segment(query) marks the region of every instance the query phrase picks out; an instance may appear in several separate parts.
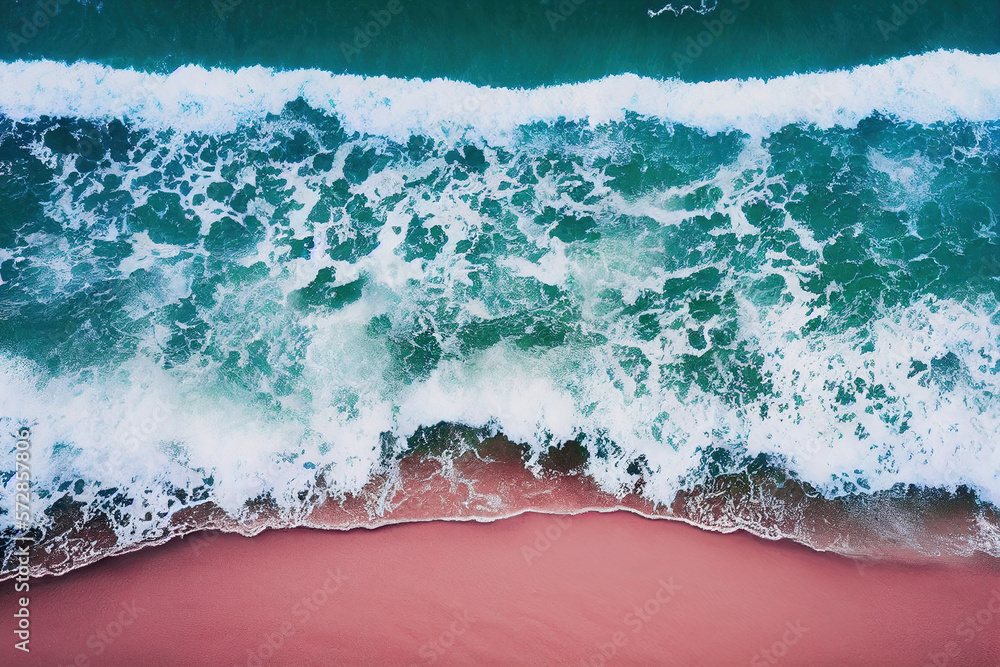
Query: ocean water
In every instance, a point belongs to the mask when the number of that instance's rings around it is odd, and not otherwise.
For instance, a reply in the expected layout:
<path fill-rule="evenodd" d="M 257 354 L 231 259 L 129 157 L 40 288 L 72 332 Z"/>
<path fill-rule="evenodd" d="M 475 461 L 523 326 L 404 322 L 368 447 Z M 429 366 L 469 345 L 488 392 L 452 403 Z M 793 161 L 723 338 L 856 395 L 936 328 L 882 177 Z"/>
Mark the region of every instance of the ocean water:
<path fill-rule="evenodd" d="M 641 479 L 644 498 L 668 507 L 680 493 L 763 460 L 830 500 L 909 488 L 971 493 L 984 505 L 1000 503 L 1000 31 L 998 3 L 881 3 L 835 8 L 827 4 L 721 0 L 690 7 L 633 2 L 492 3 L 477 8 L 401 0 L 384 4 L 217 2 L 9 2 L 0 19 L 9 29 L 0 49 L 0 407 L 0 481 L 14 498 L 16 430 L 30 428 L 34 527 L 55 542 L 60 515 L 71 509 L 106 521 L 125 547 L 160 536 L 180 510 L 209 502 L 237 519 L 263 497 L 290 516 L 310 503 L 357 494 L 388 465 L 417 451 L 416 436 L 444 422 L 525 444 L 531 467 L 551 447 L 576 442 L 587 451 L 585 473 L 607 492 L 622 495 Z M 0 530 L 9 538 L 16 530 L 11 501 L 0 510 Z"/>

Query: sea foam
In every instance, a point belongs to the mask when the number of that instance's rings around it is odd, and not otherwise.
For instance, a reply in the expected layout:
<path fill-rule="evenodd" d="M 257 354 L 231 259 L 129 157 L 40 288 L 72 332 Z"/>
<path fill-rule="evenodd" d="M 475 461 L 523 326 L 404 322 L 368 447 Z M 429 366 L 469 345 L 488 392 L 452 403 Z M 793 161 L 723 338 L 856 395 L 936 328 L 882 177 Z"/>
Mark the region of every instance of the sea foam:
<path fill-rule="evenodd" d="M 348 131 L 380 136 L 404 143 L 413 134 L 445 138 L 482 139 L 498 144 L 515 140 L 519 126 L 563 120 L 597 125 L 620 120 L 629 112 L 714 133 L 734 130 L 763 136 L 789 124 L 814 124 L 823 129 L 838 125 L 850 127 L 874 113 L 923 124 L 961 120 L 983 121 L 1000 119 L 1000 54 L 979 55 L 943 50 L 845 70 L 791 75 L 766 80 L 756 79 L 690 83 L 675 79 L 656 80 L 627 73 L 598 80 L 528 89 L 489 88 L 439 78 L 430 81 L 334 74 L 318 70 L 279 71 L 259 66 L 234 71 L 186 65 L 168 74 L 144 73 L 87 62 L 71 64 L 49 61 L 0 63 L 0 113 L 18 121 L 53 116 L 93 119 L 127 117 L 145 126 L 218 133 L 278 112 L 289 102 L 303 97 L 313 108 L 339 116 Z"/>
<path fill-rule="evenodd" d="M 309 510 L 302 496 L 322 474 L 328 496 L 359 493 L 382 468 L 386 441 L 404 442 L 421 428 L 447 421 L 500 433 L 529 446 L 535 462 L 550 444 L 586 438 L 589 475 L 611 493 L 634 487 L 638 460 L 646 465 L 645 498 L 664 505 L 704 480 L 706 453 L 731 446 L 734 456 L 766 456 L 829 497 L 912 484 L 950 488 L 966 484 L 987 501 L 1000 502 L 1000 453 L 994 436 L 1000 429 L 1000 336 L 995 299 L 923 296 L 876 312 L 860 331 L 803 333 L 804 323 L 829 311 L 828 292 L 810 292 L 802 284 L 825 269 L 823 253 L 836 237 L 823 238 L 797 206 L 808 189 L 779 168 L 771 171 L 768 142 L 745 140 L 738 156 L 702 170 L 694 160 L 683 184 L 651 186 L 638 197 L 617 192 L 608 170 L 613 130 L 584 147 L 518 141 L 522 126 L 564 119 L 601 126 L 629 113 L 718 134 L 736 130 L 759 138 L 789 124 L 850 127 L 876 112 L 919 124 L 1000 120 L 1000 56 L 942 51 L 849 70 L 761 80 L 688 83 L 623 75 L 585 83 L 528 90 L 489 89 L 452 81 L 411 81 L 253 68 L 232 72 L 189 66 L 164 76 L 83 63 L 0 63 L 0 113 L 22 122 L 46 116 L 100 120 L 127 116 L 137 127 L 175 131 L 76 180 L 77 157 L 54 153 L 37 134 L 27 149 L 52 173 L 53 191 L 42 210 L 58 231 L 37 232 L 25 245 L 0 251 L 4 263 L 31 248 L 23 260 L 56 288 L 37 291 L 35 306 L 64 298 L 76 265 L 108 281 L 143 276 L 146 285 L 121 305 L 136 322 L 192 296 L 205 246 L 155 242 L 134 224 L 134 211 L 165 188 L 155 176 L 172 164 L 182 168 L 176 197 L 203 222 L 200 237 L 217 222 L 242 212 L 209 196 L 212 184 L 242 186 L 280 180 L 281 197 L 296 204 L 287 221 L 271 220 L 276 204 L 259 199 L 251 210 L 268 224 L 268 233 L 239 265 L 266 263 L 268 272 L 213 289 L 213 305 L 198 313 L 211 328 L 213 345 L 240 355 L 251 340 L 267 342 L 277 371 L 285 351 L 303 346 L 293 392 L 278 396 L 266 375 L 235 377 L 198 355 L 169 367 L 161 361 L 169 316 L 143 327 L 133 358 L 55 378 L 45 366 L 14 356 L 0 356 L 0 428 L 33 427 L 33 479 L 56 500 L 70 488 L 74 500 L 122 518 L 115 528 L 124 544 L 154 536 L 183 506 L 175 490 L 239 516 L 249 502 L 267 497 L 288 514 Z M 772 386 L 769 412 L 753 401 L 737 405 L 711 392 L 666 381 L 677 359 L 702 355 L 690 343 L 684 313 L 648 307 L 665 326 L 652 341 L 601 302 L 606 290 L 618 290 L 622 308 L 675 280 L 745 262 L 754 238 L 784 236 L 782 228 L 763 233 L 746 214 L 761 201 L 779 212 L 797 241 L 729 277 L 708 295 L 720 302 L 733 292 L 739 339 L 756 351 Z M 562 289 L 590 346 L 527 349 L 508 339 L 465 354 L 442 336 L 445 354 L 429 373 L 399 381 L 389 340 L 368 333 L 372 321 L 389 315 L 404 336 L 409 324 L 440 317 L 436 331 L 562 306 L 539 300 L 540 285 Z M 414 136 L 518 144 L 512 159 L 486 146 L 483 172 L 437 185 L 431 176 L 451 169 L 446 151 L 419 159 L 396 157 L 349 186 L 376 213 L 378 245 L 369 252 L 338 260 L 327 252 L 356 221 L 348 215 L 309 216 L 345 177 L 346 157 Z M 345 138 L 323 170 L 314 156 L 246 165 L 248 147 L 272 149 L 286 140 L 284 119 L 265 120 L 299 97 L 364 137 Z M 873 176 L 884 179 L 879 205 L 916 212 L 940 189 L 933 179 L 953 157 L 912 153 L 888 142 L 843 169 L 869 162 Z M 325 269 L 335 269 L 338 287 L 364 278 L 364 297 L 340 309 L 301 315 L 287 301 Z M 432 260 L 405 259 L 400 249 L 411 226 L 436 215 L 448 240 Z M 576 219 L 597 218 L 601 238 L 571 246 L 535 218 L 557 208 Z M 458 244 L 491 236 L 486 227 L 507 232 L 506 246 L 480 261 L 477 292 L 468 289 L 472 267 Z M 119 178 L 133 205 L 115 216 L 85 203 L 107 186 L 109 174 Z M 517 178 L 529 166 L 534 204 L 507 220 L 469 203 L 496 199 L 508 213 L 519 211 L 513 193 L 528 187 Z M 204 143 L 252 124 L 254 139 L 228 136 L 228 157 L 202 162 Z M 690 246 L 693 218 L 713 226 L 691 265 L 668 266 Z M 120 262 L 101 264 L 91 244 L 120 238 L 132 249 Z M 781 279 L 783 301 L 770 306 L 758 304 L 755 282 L 764 275 Z M 288 226 L 297 238 L 316 238 L 309 257 L 291 257 L 276 245 Z M 681 165 L 696 152 L 685 145 L 664 156 L 657 142 L 646 146 L 644 159 Z M 555 147 L 574 165 L 559 174 L 540 168 Z M 859 378 L 882 391 L 841 398 L 836 385 L 855 386 Z M 576 202 L 566 193 L 579 182 L 593 187 Z M 751 240 L 737 250 L 720 250 L 727 237 Z M 619 449 L 611 456 L 595 455 L 609 441 Z M 246 399 L 260 394 L 275 398 L 275 405 Z M 68 230 L 91 235 L 68 243 Z M 931 369 L 914 377 L 914 360 Z M 698 192 L 720 192 L 713 204 Z"/>

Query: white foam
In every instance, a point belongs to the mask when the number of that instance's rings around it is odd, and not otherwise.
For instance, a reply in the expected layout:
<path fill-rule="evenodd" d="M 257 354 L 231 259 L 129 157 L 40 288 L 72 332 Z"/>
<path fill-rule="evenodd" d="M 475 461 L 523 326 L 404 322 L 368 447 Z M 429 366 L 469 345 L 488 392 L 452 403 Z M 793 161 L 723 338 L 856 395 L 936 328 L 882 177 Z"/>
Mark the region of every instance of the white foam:
<path fill-rule="evenodd" d="M 696 6 L 684 3 L 680 3 L 676 8 L 673 3 L 669 3 L 657 10 L 647 9 L 648 17 L 654 18 L 664 13 L 669 12 L 675 16 L 680 16 L 686 11 L 691 11 L 698 14 L 707 14 L 712 11 L 717 7 L 717 1 L 709 0 L 701 0 L 700 5 Z"/>
<path fill-rule="evenodd" d="M 378 464 L 383 432 L 402 439 L 441 420 L 494 428 L 532 447 L 535 458 L 550 442 L 602 436 L 620 447 L 620 455 L 590 458 L 590 473 L 610 491 L 632 486 L 627 462 L 642 454 L 653 471 L 644 493 L 663 504 L 691 482 L 706 449 L 736 444 L 783 461 L 801 478 L 833 496 L 863 478 L 873 491 L 901 483 L 975 487 L 988 500 L 1000 501 L 1000 450 L 993 444 L 1000 425 L 995 369 L 1000 352 L 995 305 L 928 299 L 884 313 L 869 324 L 875 348 L 866 352 L 851 335 L 803 335 L 802 323 L 828 313 L 802 285 L 804 276 L 816 271 L 826 242 L 814 238 L 807 225 L 786 217 L 808 258 L 774 252 L 759 264 L 760 272 L 782 277 L 791 303 L 773 307 L 755 306 L 752 291 L 731 278 L 720 290 L 738 295 L 740 336 L 762 354 L 777 396 L 767 417 L 691 387 L 682 397 L 665 376 L 682 355 L 693 354 L 682 314 L 666 314 L 658 337 L 644 341 L 598 296 L 606 289 L 619 290 L 626 305 L 673 279 L 713 266 L 726 273 L 724 256 L 669 272 L 665 260 L 690 240 L 670 230 L 694 215 L 725 212 L 731 224 L 713 231 L 753 238 L 757 233 L 742 210 L 769 186 L 767 149 L 749 140 L 738 158 L 699 181 L 629 199 L 599 190 L 608 177 L 583 158 L 577 171 L 600 192 L 600 204 L 577 204 L 564 195 L 551 172 L 534 189 L 538 210 L 555 206 L 600 222 L 645 216 L 659 222 L 665 233 L 647 239 L 603 226 L 596 242 L 564 245 L 526 213 L 516 226 L 523 236 L 494 258 L 480 289 L 468 290 L 470 263 L 454 250 L 456 242 L 477 236 L 484 215 L 468 204 L 469 194 L 508 201 L 513 170 L 488 149 L 486 171 L 438 189 L 416 187 L 390 206 L 384 201 L 443 165 L 443 156 L 419 165 L 395 163 L 351 188 L 384 215 L 377 250 L 354 262 L 330 260 L 325 243 L 351 220 L 309 221 L 321 187 L 343 177 L 344 156 L 356 145 L 385 144 L 382 140 L 349 141 L 338 151 L 331 173 L 302 176 L 298 164 L 273 163 L 301 208 L 290 216 L 296 237 L 313 236 L 318 244 L 308 259 L 288 260 L 268 237 L 253 258 L 268 263 L 269 273 L 256 282 L 225 288 L 206 317 L 221 348 L 243 349 L 252 338 L 284 344 L 294 338 L 308 345 L 301 382 L 274 415 L 251 401 L 225 397 L 228 380 L 204 357 L 167 371 L 157 360 L 159 345 L 146 340 L 135 358 L 88 376 L 53 378 L 23 360 L 0 358 L 1 428 L 23 418 L 33 423 L 37 479 L 44 489 L 78 478 L 149 494 L 130 508 L 127 539 L 162 522 L 142 520 L 147 511 L 169 513 L 172 488 L 192 490 L 212 475 L 211 499 L 236 514 L 246 501 L 269 492 L 284 510 L 294 510 L 320 470 L 333 494 L 358 491 Z M 997 57 L 940 52 L 855 70 L 754 82 L 687 84 L 626 77 L 535 91 L 494 91 L 460 83 L 338 77 L 316 72 L 273 73 L 260 67 L 235 73 L 187 68 L 162 78 L 90 64 L 22 63 L 0 65 L 0 108 L 20 120 L 44 114 L 129 115 L 148 125 L 211 132 L 258 119 L 301 93 L 314 105 L 340 114 L 348 128 L 402 139 L 415 130 L 449 137 L 466 125 L 486 137 L 510 137 L 520 123 L 560 116 L 599 123 L 627 109 L 708 129 L 772 129 L 786 122 L 853 123 L 875 109 L 912 120 L 997 119 Z M 456 307 L 460 324 L 532 311 L 532 281 L 561 286 L 580 310 L 583 330 L 607 336 L 609 344 L 524 351 L 508 340 L 460 358 L 446 355 L 429 375 L 406 384 L 392 379 L 394 359 L 387 340 L 365 333 L 372 316 L 387 314 L 406 336 L 406 322 L 434 316 L 436 302 Z M 117 278 L 146 268 L 155 284 L 124 303 L 134 319 L 191 294 L 191 272 L 203 270 L 176 246 L 153 242 L 145 231 L 128 233 L 133 252 L 110 273 Z M 283 310 L 284 299 L 330 266 L 339 285 L 365 277 L 364 298 L 335 312 L 308 316 Z M 937 168 L 925 155 L 890 156 L 872 150 L 867 157 L 902 206 L 917 206 Z M 56 172 L 57 192 L 49 217 L 91 230 L 95 238 L 116 236 L 68 194 L 67 164 L 37 143 L 32 149 Z M 414 215 L 441 223 L 448 242 L 433 261 L 405 260 L 396 252 Z M 876 410 L 868 399 L 845 411 L 825 383 L 850 376 L 885 385 L 893 401 Z M 185 163 L 192 190 L 181 199 L 207 223 L 235 212 L 213 202 L 194 203 L 220 173 L 194 158 Z M 952 387 L 908 376 L 910 357 L 928 362 L 950 354 L 969 372 Z M 152 154 L 118 171 L 139 205 L 152 191 L 136 181 L 151 170 Z M 707 210 L 688 211 L 670 207 L 705 185 L 722 189 L 722 199 Z M 650 363 L 644 386 L 622 364 L 615 347 L 638 348 Z M 796 105 L 811 80 L 817 80 L 844 108 Z M 56 238 L 38 233 L 28 243 L 47 248 L 46 266 L 70 270 Z M 518 149 L 528 163 L 551 147 L 524 142 Z M 166 138 L 164 163 L 181 151 L 185 138 Z M 909 429 L 901 433 L 883 418 L 908 413 Z M 59 81 L 89 77 L 95 81 L 58 93 Z M 453 94 L 479 101 L 455 115 Z M 270 393 L 266 376 L 243 394 Z M 246 166 L 236 185 L 255 182 L 254 168 Z M 134 85 L 139 94 L 116 98 L 121 85 Z M 274 122 L 258 125 L 265 148 Z M 77 499 L 99 503 L 90 486 Z M 851 435 L 859 423 L 869 436 Z"/>
<path fill-rule="evenodd" d="M 822 128 L 852 125 L 876 112 L 919 123 L 1000 120 L 1000 54 L 979 55 L 943 50 L 844 70 L 792 75 L 765 80 L 757 79 L 689 83 L 676 79 L 657 80 L 627 74 L 579 83 L 528 89 L 486 88 L 441 78 L 428 81 L 332 74 L 321 70 L 277 71 L 259 66 L 232 71 L 184 65 L 168 75 L 144 73 L 87 62 L 68 64 L 46 60 L 0 63 L 0 112 L 15 120 L 31 120 L 45 115 L 99 119 L 127 117 L 147 127 L 218 133 L 281 111 L 285 104 L 301 97 L 318 110 L 337 113 L 349 132 L 384 136 L 403 143 L 413 134 L 447 138 L 482 138 L 498 144 L 515 138 L 517 128 L 536 122 L 551 122 L 562 118 L 596 125 L 623 119 L 627 112 L 702 129 L 711 133 L 735 130 L 763 136 L 788 124 L 813 123 Z"/>

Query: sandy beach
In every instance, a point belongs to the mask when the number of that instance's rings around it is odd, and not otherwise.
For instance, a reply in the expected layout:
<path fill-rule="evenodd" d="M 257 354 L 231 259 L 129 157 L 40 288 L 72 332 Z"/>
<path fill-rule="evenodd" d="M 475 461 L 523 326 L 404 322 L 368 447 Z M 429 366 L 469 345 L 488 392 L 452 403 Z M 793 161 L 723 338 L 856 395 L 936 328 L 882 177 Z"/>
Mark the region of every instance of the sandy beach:
<path fill-rule="evenodd" d="M 790 542 L 770 542 L 742 533 L 726 535 L 708 532 L 680 523 L 616 512 L 573 516 L 528 514 L 491 523 L 428 522 L 346 531 L 291 530 L 266 532 L 253 538 L 202 532 L 157 547 L 103 561 L 61 577 L 48 577 L 31 582 L 31 653 L 22 654 L 5 641 L 1 663 L 15 665 L 468 665 L 475 664 L 848 665 L 987 665 L 1000 655 L 1000 568 L 987 562 L 971 561 L 923 565 L 871 564 L 813 551 Z M 4 609 L 13 608 L 12 585 L 2 593 Z"/>

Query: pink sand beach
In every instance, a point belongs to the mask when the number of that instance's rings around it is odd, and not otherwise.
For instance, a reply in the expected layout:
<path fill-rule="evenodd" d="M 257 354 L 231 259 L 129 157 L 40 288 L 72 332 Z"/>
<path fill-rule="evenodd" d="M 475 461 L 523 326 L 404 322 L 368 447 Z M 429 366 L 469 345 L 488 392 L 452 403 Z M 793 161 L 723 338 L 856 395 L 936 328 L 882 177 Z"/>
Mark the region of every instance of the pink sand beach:
<path fill-rule="evenodd" d="M 646 519 L 627 512 L 570 516 L 527 514 L 490 523 L 438 521 L 344 531 L 296 530 L 268 531 L 252 538 L 216 533 L 193 534 L 161 546 L 109 559 L 62 576 L 33 580 L 30 591 L 31 629 L 30 654 L 15 651 L 9 634 L 0 661 L 6 665 L 582 665 L 970 665 L 994 665 L 1000 663 L 1000 568 L 987 560 L 924 564 L 861 563 L 787 542 L 770 542 L 742 533 L 716 534 L 673 521 Z M 4 586 L 3 608 L 13 608 L 12 586 Z"/>

